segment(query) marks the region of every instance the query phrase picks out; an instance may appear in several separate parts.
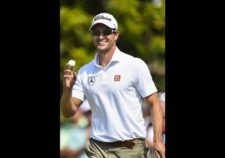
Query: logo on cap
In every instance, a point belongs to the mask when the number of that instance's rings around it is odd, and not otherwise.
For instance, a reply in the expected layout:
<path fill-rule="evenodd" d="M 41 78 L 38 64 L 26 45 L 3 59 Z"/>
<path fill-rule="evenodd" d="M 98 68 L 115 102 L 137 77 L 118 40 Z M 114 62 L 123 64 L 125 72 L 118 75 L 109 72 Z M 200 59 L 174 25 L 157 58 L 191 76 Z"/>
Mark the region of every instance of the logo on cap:
<path fill-rule="evenodd" d="M 102 19 L 110 21 L 113 20 L 111 18 L 101 15 L 100 15 L 96 17 L 95 16 L 94 21 L 96 21 L 100 19 Z"/>
<path fill-rule="evenodd" d="M 112 29 L 116 29 L 116 30 L 118 29 L 118 25 L 116 20 L 113 16 L 113 15 L 106 13 L 101 13 L 97 15 L 93 18 L 92 23 L 89 29 L 90 31 L 94 25 L 100 23 L 105 25 Z"/>

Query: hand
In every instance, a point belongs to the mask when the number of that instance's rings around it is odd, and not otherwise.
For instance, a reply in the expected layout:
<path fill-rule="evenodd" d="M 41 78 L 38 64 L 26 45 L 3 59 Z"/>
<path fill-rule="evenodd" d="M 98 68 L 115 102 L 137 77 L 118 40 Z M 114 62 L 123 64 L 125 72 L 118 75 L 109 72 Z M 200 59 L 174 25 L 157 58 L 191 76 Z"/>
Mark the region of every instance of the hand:
<path fill-rule="evenodd" d="M 68 88 L 72 88 L 72 87 L 74 84 L 76 80 L 76 73 L 74 73 L 72 69 L 71 69 L 66 65 L 64 68 L 64 74 L 63 83 L 63 87 L 64 89 Z"/>
<path fill-rule="evenodd" d="M 158 158 L 165 158 L 165 146 L 162 141 L 156 141 L 155 143 L 154 141 L 153 147 L 155 150 L 157 157 Z"/>

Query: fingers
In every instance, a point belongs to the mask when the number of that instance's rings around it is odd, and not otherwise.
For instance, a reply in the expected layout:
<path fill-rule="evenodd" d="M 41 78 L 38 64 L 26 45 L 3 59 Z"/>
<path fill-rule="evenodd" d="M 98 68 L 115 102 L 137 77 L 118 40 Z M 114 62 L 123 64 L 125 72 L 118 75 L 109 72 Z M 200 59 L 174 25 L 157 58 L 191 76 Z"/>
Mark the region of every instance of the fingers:
<path fill-rule="evenodd" d="M 155 151 L 157 158 L 165 158 L 165 156 L 159 151 L 155 150 Z"/>
<path fill-rule="evenodd" d="M 76 73 L 72 71 L 69 69 L 65 69 L 64 72 L 64 79 L 63 77 L 64 83 L 63 81 L 64 88 L 72 88 L 72 87 L 74 84 L 76 80 Z"/>
<path fill-rule="evenodd" d="M 74 75 L 73 71 L 72 71 L 69 69 L 65 69 L 64 72 L 64 77 L 71 77 L 69 76 Z"/>
<path fill-rule="evenodd" d="M 165 158 L 165 148 L 163 147 L 165 147 L 163 143 L 161 142 L 156 142 L 158 143 L 154 144 L 154 147 L 155 151 L 154 149 L 157 158 Z"/>
<path fill-rule="evenodd" d="M 72 66 L 68 64 L 67 63 L 64 67 L 64 70 L 68 70 L 66 69 L 73 71 L 74 70 L 74 66 Z"/>
<path fill-rule="evenodd" d="M 154 141 L 154 146 L 155 152 L 157 156 L 157 158 L 165 158 L 165 143 L 164 145 L 162 141 L 156 141 L 155 143 Z"/>
<path fill-rule="evenodd" d="M 155 153 L 157 157 L 158 158 L 162 158 L 160 153 L 156 150 L 155 149 Z"/>
<path fill-rule="evenodd" d="M 76 73 L 68 69 L 64 70 L 64 80 L 76 80 Z"/>
<path fill-rule="evenodd" d="M 76 73 L 74 71 L 74 66 L 72 66 L 68 64 L 67 63 L 64 67 L 64 78 L 71 78 L 76 79 Z"/>

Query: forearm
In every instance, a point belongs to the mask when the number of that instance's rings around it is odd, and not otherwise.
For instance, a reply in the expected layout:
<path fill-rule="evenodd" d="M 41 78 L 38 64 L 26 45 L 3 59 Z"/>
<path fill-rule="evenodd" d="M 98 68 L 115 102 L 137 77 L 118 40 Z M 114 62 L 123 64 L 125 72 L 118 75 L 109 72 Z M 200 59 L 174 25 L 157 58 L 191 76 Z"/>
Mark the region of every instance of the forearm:
<path fill-rule="evenodd" d="M 160 103 L 157 103 L 151 106 L 151 118 L 153 126 L 154 134 L 154 142 L 157 141 L 162 141 L 162 136 L 163 120 L 163 113 L 161 108 L 159 104 Z"/>
<path fill-rule="evenodd" d="M 70 117 L 74 115 L 78 109 L 78 107 L 74 105 L 72 98 L 72 91 L 70 90 L 67 90 L 63 91 L 63 92 L 60 103 L 62 110 L 62 114 L 63 112 L 64 117 Z"/>

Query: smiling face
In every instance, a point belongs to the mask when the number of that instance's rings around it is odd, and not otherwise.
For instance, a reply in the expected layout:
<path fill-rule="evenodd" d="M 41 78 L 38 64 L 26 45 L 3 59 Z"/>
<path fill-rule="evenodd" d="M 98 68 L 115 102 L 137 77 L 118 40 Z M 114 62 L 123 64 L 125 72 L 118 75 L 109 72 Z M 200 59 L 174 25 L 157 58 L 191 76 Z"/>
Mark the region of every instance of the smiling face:
<path fill-rule="evenodd" d="M 94 45 L 95 45 L 98 50 L 98 52 L 107 52 L 116 47 L 116 40 L 118 39 L 119 35 L 119 33 L 114 31 L 108 27 L 102 24 L 96 24 L 92 29 L 91 31 Z"/>

